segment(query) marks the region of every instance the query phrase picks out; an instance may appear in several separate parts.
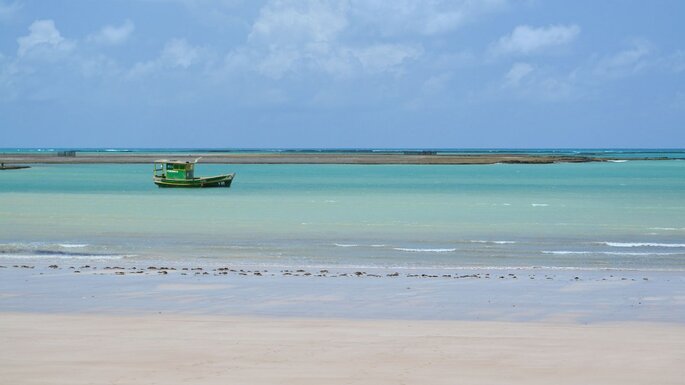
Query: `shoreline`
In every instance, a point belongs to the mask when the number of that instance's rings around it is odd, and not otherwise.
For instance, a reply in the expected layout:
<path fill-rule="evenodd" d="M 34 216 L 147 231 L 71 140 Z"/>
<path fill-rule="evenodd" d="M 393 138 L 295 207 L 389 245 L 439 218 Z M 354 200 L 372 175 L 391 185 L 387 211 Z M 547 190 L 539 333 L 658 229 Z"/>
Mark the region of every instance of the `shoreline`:
<path fill-rule="evenodd" d="M 570 384 L 589 383 L 616 384 L 679 384 L 682 380 L 682 367 L 685 350 L 685 327 L 681 325 L 641 323 L 611 323 L 595 325 L 582 325 L 559 322 L 492 322 L 314 319 L 298 319 L 279 317 L 237 317 L 165 314 L 143 315 L 57 314 L 0 312 L 0 369 L 6 382 L 16 384 L 86 384 L 113 381 L 117 383 L 212 384 L 237 383 L 264 384 L 451 384 L 455 383 L 490 384 Z"/>
<path fill-rule="evenodd" d="M 606 158 L 582 156 L 503 154 L 409 154 L 329 153 L 279 153 L 275 154 L 261 153 L 220 154 L 212 153 L 162 153 L 148 154 L 115 153 L 83 154 L 77 153 L 72 156 L 59 156 L 55 154 L 6 154 L 0 154 L 0 162 L 16 164 L 95 164 L 103 163 L 126 164 L 147 164 L 159 159 L 168 159 L 193 160 L 201 156 L 201 163 L 214 164 L 344 164 L 381 165 L 385 164 L 430 165 L 475 165 L 500 164 L 542 164 L 565 163 L 585 163 L 630 160 L 668 160 L 668 158 L 654 157 L 630 158 Z"/>
<path fill-rule="evenodd" d="M 410 272 L 390 269 L 311 269 L 305 268 L 273 269 L 197 264 L 190 265 L 164 264 L 128 264 L 122 261 L 31 261 L 25 259 L 12 264 L 0 260 L 0 312 L 22 312 L 126 314 L 151 314 L 164 313 L 218 316 L 273 316 L 277 317 L 367 319 L 540 322 L 554 320 L 590 324 L 610 322 L 661 322 L 682 324 L 685 319 L 685 303 L 677 298 L 684 296 L 681 271 L 588 271 L 566 270 L 555 271 L 535 270 L 495 269 Z"/>

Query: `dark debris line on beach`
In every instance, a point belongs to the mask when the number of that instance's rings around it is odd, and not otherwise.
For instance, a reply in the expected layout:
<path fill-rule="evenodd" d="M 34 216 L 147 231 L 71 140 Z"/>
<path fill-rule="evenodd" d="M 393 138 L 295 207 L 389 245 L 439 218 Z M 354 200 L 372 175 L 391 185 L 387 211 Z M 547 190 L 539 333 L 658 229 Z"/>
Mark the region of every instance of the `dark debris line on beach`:
<path fill-rule="evenodd" d="M 161 275 L 166 275 L 173 273 L 184 276 L 261 276 L 316 277 L 338 278 L 342 277 L 371 278 L 393 278 L 397 277 L 416 278 L 463 279 L 528 279 L 532 280 L 543 279 L 542 274 L 528 273 L 524 274 L 502 273 L 443 274 L 410 273 L 402 274 L 395 272 L 380 274 L 368 273 L 363 271 L 345 272 L 334 272 L 324 269 L 312 272 L 302 269 L 291 270 L 287 269 L 271 272 L 267 270 L 251 270 L 223 267 L 207 269 L 200 267 L 184 267 L 180 268 L 160 266 L 149 266 L 145 268 L 131 267 L 127 268 L 118 266 L 106 266 L 100 269 L 96 266 L 87 265 L 62 267 L 53 263 L 46 268 L 53 270 L 70 270 L 74 273 L 80 273 L 86 271 L 98 275 L 112 274 L 116 275 L 139 274 L 148 275 L 152 274 Z M 636 278 L 618 277 L 611 274 L 609 276 L 596 279 L 594 281 L 619 280 L 624 281 L 636 281 Z M 17 269 L 35 269 L 35 265 L 24 265 L 12 265 L 11 267 Z M 544 279 L 552 280 L 558 277 L 554 274 L 544 274 Z M 579 281 L 584 279 L 578 276 L 573 276 L 569 281 Z M 0 269 L 5 269 L 9 267 L 0 265 Z M 648 277 L 643 277 L 642 281 L 648 281 Z"/>

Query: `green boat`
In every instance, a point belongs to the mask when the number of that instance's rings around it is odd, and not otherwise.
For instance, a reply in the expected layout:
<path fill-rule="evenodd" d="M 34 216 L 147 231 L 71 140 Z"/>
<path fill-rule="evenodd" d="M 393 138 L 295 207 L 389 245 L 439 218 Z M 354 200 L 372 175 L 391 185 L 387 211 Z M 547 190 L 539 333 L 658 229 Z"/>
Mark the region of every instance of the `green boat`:
<path fill-rule="evenodd" d="M 194 177 L 194 166 L 200 158 L 198 158 L 193 161 L 165 160 L 167 159 L 157 160 L 154 163 L 153 182 L 160 187 L 230 187 L 232 181 L 236 173 L 205 177 Z"/>

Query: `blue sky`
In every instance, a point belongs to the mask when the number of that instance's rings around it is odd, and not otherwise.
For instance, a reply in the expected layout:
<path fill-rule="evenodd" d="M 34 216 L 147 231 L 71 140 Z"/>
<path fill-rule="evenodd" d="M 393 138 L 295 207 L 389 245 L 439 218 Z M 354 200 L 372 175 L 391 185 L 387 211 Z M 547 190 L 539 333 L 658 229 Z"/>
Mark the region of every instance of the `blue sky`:
<path fill-rule="evenodd" d="M 0 147 L 249 147 L 253 148 L 434 147 L 685 147 L 685 1 L 426 0 L 266 1 L 217 0 L 55 1 L 0 0 Z"/>

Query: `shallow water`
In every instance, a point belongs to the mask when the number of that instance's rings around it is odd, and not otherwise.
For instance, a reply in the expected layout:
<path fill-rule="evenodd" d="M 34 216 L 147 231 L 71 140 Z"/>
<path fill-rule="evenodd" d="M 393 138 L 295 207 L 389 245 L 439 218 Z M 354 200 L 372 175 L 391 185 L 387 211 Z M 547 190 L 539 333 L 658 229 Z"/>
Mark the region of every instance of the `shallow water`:
<path fill-rule="evenodd" d="M 231 189 L 159 189 L 152 183 L 150 165 L 35 165 L 31 169 L 6 171 L 0 175 L 0 258 L 59 259 L 126 259 L 209 260 L 251 265 L 369 266 L 373 267 L 426 268 L 534 266 L 550 268 L 670 270 L 685 270 L 685 162 L 675 160 L 539 165 L 412 166 L 408 165 L 198 165 L 196 174 L 238 173 Z"/>

